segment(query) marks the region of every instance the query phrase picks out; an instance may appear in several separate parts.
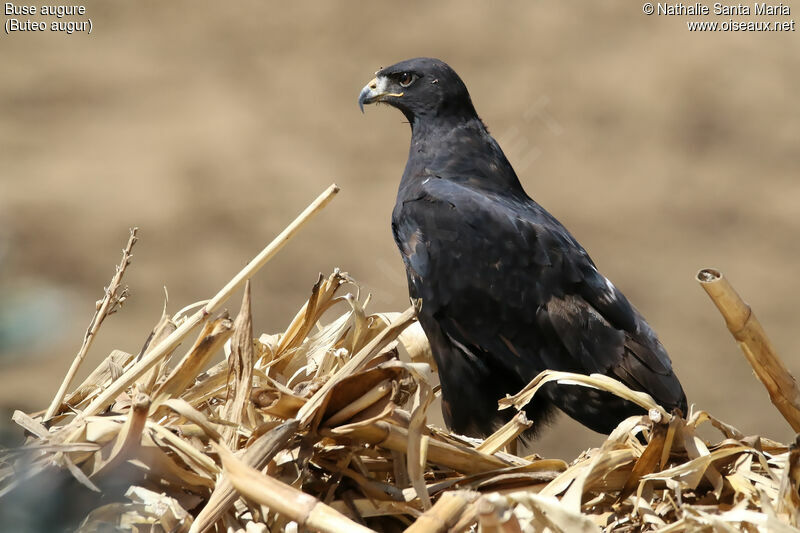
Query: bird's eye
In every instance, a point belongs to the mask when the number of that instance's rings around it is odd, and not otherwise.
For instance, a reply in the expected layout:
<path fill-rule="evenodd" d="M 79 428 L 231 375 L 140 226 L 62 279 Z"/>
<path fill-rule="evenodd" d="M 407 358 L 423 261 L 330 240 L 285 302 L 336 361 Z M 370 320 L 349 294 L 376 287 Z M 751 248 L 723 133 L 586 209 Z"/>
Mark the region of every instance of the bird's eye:
<path fill-rule="evenodd" d="M 407 87 L 411 85 L 417 78 L 416 74 L 405 72 L 400 74 L 398 81 L 402 87 Z"/>

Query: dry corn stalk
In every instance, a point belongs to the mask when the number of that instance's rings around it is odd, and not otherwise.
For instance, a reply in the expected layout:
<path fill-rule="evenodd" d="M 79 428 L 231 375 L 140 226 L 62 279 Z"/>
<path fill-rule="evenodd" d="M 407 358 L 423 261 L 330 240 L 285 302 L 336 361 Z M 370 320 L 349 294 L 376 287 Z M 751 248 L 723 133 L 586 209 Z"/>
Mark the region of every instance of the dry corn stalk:
<path fill-rule="evenodd" d="M 466 439 L 427 424 L 426 412 L 434 390 L 429 347 L 414 319 L 414 312 L 372 314 L 351 278 L 338 271 L 317 281 L 308 300 L 282 333 L 253 337 L 248 290 L 237 318 L 208 320 L 208 313 L 258 268 L 271 253 L 264 253 L 193 317 L 163 315 L 139 356 L 115 351 L 63 402 L 47 428 L 40 414 L 15 413 L 14 420 L 30 433 L 23 448 L 0 452 L 0 510 L 31 504 L 18 496 L 39 479 L 72 485 L 56 494 L 35 492 L 37 516 L 48 512 L 38 501 L 61 501 L 85 517 L 79 531 L 100 531 L 112 526 L 146 531 L 273 531 L 307 529 L 336 532 L 408 528 L 417 532 L 480 530 L 484 532 L 583 531 L 797 531 L 800 455 L 796 449 L 758 437 L 748 437 L 703 411 L 694 409 L 686 420 L 668 415 L 647 396 L 605 377 L 545 372 L 503 406 L 521 409 L 545 382 L 558 381 L 600 388 L 635 401 L 650 413 L 624 420 L 599 448 L 588 450 L 572 462 L 523 457 L 500 451 L 532 422 L 520 415 L 483 442 Z M 180 361 L 170 358 L 178 342 L 204 321 L 208 325 Z M 717 440 L 705 441 L 697 429 L 709 423 L 721 433 Z M 264 251 L 274 250 L 284 242 L 281 237 Z M 95 490 L 114 503 L 103 505 Z M 66 525 L 61 516 L 53 527 Z M 411 362 L 399 355 L 405 348 Z"/>
<path fill-rule="evenodd" d="M 794 378 L 781 361 L 772 344 L 752 310 L 741 298 L 722 273 L 714 269 L 706 268 L 698 272 L 697 279 L 722 314 L 727 326 L 739 345 L 758 378 L 766 388 L 772 402 L 788 422 L 795 432 L 800 432 L 800 391 Z"/>
<path fill-rule="evenodd" d="M 236 459 L 230 451 L 219 445 L 212 445 L 220 456 L 224 467 L 232 483 L 242 495 L 281 514 L 295 522 L 300 526 L 327 533 L 346 531 L 357 533 L 369 533 L 373 531 L 360 525 L 314 497 L 268 475 L 263 475 L 258 471 Z"/>

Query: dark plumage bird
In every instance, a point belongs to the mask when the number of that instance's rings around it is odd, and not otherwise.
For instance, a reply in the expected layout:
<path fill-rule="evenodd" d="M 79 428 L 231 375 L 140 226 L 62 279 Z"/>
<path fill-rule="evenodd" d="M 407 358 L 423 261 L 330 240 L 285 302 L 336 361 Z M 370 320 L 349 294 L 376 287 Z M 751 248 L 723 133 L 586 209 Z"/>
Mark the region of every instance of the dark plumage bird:
<path fill-rule="evenodd" d="M 449 66 L 438 59 L 416 58 L 381 69 L 360 93 L 359 105 L 381 102 L 400 109 L 412 127 L 411 145 L 392 217 L 392 231 L 405 263 L 410 295 L 423 301 L 418 319 L 430 342 L 439 371 L 445 421 L 452 430 L 467 435 L 487 435 L 511 416 L 510 410 L 498 411 L 498 399 L 519 391 L 542 370 L 551 369 L 588 374 L 598 373 L 614 377 L 632 388 L 649 393 L 663 407 L 687 412 L 686 398 L 666 352 L 646 320 L 608 279 L 601 275 L 584 249 L 562 224 L 526 194 L 508 160 L 475 111 L 465 84 Z M 605 392 L 578 386 L 547 384 L 525 410 L 538 428 L 557 408 L 596 432 L 610 433 L 623 418 L 644 412 L 640 407 Z"/>

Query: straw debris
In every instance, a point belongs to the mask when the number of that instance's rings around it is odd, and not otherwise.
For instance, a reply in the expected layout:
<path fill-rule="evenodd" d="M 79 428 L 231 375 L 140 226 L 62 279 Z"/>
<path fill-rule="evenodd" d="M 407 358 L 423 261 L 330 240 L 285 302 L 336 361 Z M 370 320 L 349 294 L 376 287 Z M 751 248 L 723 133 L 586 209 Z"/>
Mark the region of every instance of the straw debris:
<path fill-rule="evenodd" d="M 522 412 L 484 441 L 464 438 L 428 424 L 426 412 L 438 392 L 429 347 L 415 320 L 415 306 L 401 313 L 372 313 L 354 281 L 341 270 L 316 280 L 307 302 L 280 334 L 253 334 L 249 279 L 338 189 L 332 188 L 216 295 L 191 316 L 162 314 L 139 355 L 113 351 L 71 394 L 59 390 L 47 412 L 13 415 L 26 434 L 24 446 L 0 452 L 0 504 L 23 501 L 18 495 L 44 478 L 57 494 L 36 494 L 43 503 L 51 497 L 68 502 L 73 523 L 60 516 L 58 524 L 87 532 L 117 530 L 180 532 L 227 531 L 412 531 L 416 533 L 475 530 L 484 532 L 707 531 L 798 531 L 800 447 L 742 433 L 694 406 L 685 418 L 665 411 L 649 397 L 606 377 L 545 371 L 516 396 L 501 401 L 502 407 L 521 409 L 544 383 L 555 381 L 603 389 L 640 404 L 649 414 L 625 419 L 599 448 L 587 450 L 571 463 L 510 453 L 516 438 L 537 420 L 527 420 Z M 242 304 L 235 318 L 214 315 L 228 296 L 244 285 Z M 704 424 L 713 427 L 718 438 L 706 441 L 698 431 Z M 202 330 L 182 354 L 179 345 L 198 326 Z"/>

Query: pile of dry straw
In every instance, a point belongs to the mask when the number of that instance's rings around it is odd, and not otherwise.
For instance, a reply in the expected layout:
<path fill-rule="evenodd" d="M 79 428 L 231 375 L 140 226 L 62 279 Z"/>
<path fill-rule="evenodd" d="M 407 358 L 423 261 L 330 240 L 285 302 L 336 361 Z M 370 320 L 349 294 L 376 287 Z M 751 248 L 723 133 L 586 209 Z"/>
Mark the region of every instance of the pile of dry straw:
<path fill-rule="evenodd" d="M 164 314 L 139 355 L 114 351 L 76 388 L 71 382 L 101 323 L 127 297 L 120 284 L 136 237 L 133 231 L 119 268 L 87 331 L 85 343 L 47 412 L 13 415 L 29 436 L 22 448 L 0 452 L 0 502 L 39 476 L 56 471 L 93 498 L 83 499 L 81 531 L 133 530 L 138 531 L 402 531 L 635 531 L 797 531 L 800 450 L 760 437 L 748 437 L 703 411 L 693 409 L 685 420 L 665 412 L 646 394 L 633 392 L 607 377 L 545 373 L 503 406 L 522 407 L 545 381 L 564 380 L 610 390 L 643 405 L 650 414 L 625 420 L 599 449 L 589 449 L 571 463 L 512 454 L 514 438 L 531 424 L 520 415 L 484 442 L 469 440 L 426 424 L 426 410 L 437 393 L 428 345 L 414 319 L 414 308 L 395 314 L 371 314 L 351 278 L 338 271 L 314 285 L 310 298 L 282 334 L 253 336 L 247 280 L 338 190 L 333 185 L 220 292 L 191 315 L 186 309 L 171 317 Z M 795 428 L 800 429 L 796 385 L 772 352 L 753 316 L 715 271 L 702 271 L 700 277 L 782 412 Z M 215 316 L 226 300 L 244 285 L 244 297 L 237 317 Z M 702 425 L 713 425 L 711 442 L 697 435 Z M 181 343 L 200 328 L 193 343 Z M 221 353 L 225 359 L 207 368 Z"/>

